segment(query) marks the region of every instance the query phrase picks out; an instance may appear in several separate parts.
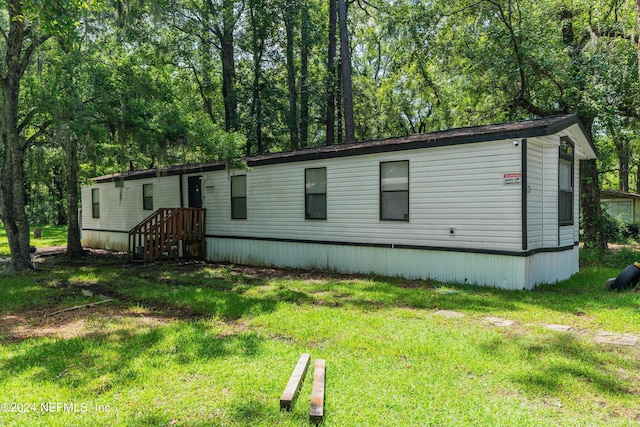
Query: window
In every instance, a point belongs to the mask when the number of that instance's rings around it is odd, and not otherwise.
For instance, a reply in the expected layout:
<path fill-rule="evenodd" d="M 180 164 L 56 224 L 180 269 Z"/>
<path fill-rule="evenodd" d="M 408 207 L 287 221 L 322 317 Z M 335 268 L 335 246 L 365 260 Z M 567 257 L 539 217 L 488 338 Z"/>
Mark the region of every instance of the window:
<path fill-rule="evenodd" d="M 573 225 L 573 206 L 574 166 L 573 145 L 568 138 L 562 137 L 559 152 L 559 175 L 558 198 L 558 216 L 560 225 Z"/>
<path fill-rule="evenodd" d="M 95 218 L 100 218 L 100 207 L 99 188 L 94 188 L 96 189 L 92 189 L 92 217 Z"/>
<path fill-rule="evenodd" d="M 143 209 L 146 210 L 153 210 L 153 184 L 143 184 Z"/>
<path fill-rule="evenodd" d="M 305 169 L 305 219 L 312 219 L 327 220 L 327 197 L 326 168 L 313 168 L 309 169 Z"/>
<path fill-rule="evenodd" d="M 409 221 L 409 161 L 380 162 L 380 220 Z"/>
<path fill-rule="evenodd" d="M 231 215 L 232 219 L 247 219 L 246 191 L 246 175 L 231 176 Z"/>

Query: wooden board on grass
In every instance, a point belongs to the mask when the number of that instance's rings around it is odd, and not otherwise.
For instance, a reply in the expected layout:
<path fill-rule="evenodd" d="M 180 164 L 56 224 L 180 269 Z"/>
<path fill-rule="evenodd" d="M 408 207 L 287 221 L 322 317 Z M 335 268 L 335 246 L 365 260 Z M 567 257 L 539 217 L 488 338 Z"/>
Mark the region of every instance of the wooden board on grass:
<path fill-rule="evenodd" d="M 310 359 L 310 354 L 304 353 L 300 357 L 286 386 L 280 398 L 280 408 L 290 411 L 295 400 L 305 375 Z"/>
<path fill-rule="evenodd" d="M 325 359 L 317 359 L 315 362 L 313 383 L 311 400 L 310 421 L 317 424 L 322 422 L 324 417 L 324 406 L 325 384 Z"/>

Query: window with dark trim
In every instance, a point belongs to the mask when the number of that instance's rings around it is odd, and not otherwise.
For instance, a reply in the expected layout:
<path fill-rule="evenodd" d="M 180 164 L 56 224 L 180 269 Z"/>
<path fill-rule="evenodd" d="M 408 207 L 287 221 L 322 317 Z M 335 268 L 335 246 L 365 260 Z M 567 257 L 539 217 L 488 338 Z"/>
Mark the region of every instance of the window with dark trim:
<path fill-rule="evenodd" d="M 305 219 L 327 220 L 327 193 L 326 168 L 313 168 L 305 169 Z"/>
<path fill-rule="evenodd" d="M 573 191 L 574 185 L 574 146 L 570 139 L 566 137 L 562 137 L 559 149 L 559 164 L 558 199 L 558 215 L 559 225 L 573 225 L 574 221 L 574 195 Z"/>
<path fill-rule="evenodd" d="M 246 175 L 231 176 L 231 219 L 247 219 L 247 208 Z"/>
<path fill-rule="evenodd" d="M 99 195 L 100 193 L 99 188 L 96 188 L 92 189 L 92 218 L 100 218 L 100 199 Z"/>
<path fill-rule="evenodd" d="M 143 210 L 153 210 L 153 184 L 143 184 Z"/>
<path fill-rule="evenodd" d="M 395 161 L 391 162 L 380 162 L 380 220 L 405 221 L 409 221 L 409 161 Z"/>

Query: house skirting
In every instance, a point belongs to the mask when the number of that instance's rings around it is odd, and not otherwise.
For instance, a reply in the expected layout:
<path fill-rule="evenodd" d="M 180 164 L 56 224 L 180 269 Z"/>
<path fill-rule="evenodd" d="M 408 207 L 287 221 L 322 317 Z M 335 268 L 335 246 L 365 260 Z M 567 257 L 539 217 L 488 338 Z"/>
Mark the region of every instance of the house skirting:
<path fill-rule="evenodd" d="M 129 250 L 129 235 L 128 231 L 104 230 L 86 229 L 82 229 L 82 246 L 88 248 L 95 248 L 125 252 Z"/>
<path fill-rule="evenodd" d="M 323 270 L 349 274 L 360 273 L 412 279 L 431 279 L 445 282 L 464 283 L 510 289 L 532 289 L 539 284 L 552 283 L 567 279 L 578 272 L 579 246 L 532 251 L 521 253 L 503 253 L 448 249 L 437 249 L 382 245 L 322 243 L 287 241 L 272 239 L 234 238 L 209 235 L 206 239 L 207 259 L 211 261 L 250 265 Z M 128 251 L 128 232 L 83 229 L 83 247 L 122 251 Z"/>
<path fill-rule="evenodd" d="M 578 271 L 578 245 L 573 246 L 521 253 L 483 253 L 479 251 L 458 251 L 450 249 L 435 249 L 389 246 L 382 245 L 378 246 L 284 241 L 273 239 L 230 238 L 216 236 L 207 238 L 207 258 L 213 261 L 252 265 L 325 270 L 349 274 L 358 273 L 415 279 L 430 279 L 448 282 L 464 283 L 510 289 L 531 289 L 542 283 L 552 283 L 569 278 Z"/>

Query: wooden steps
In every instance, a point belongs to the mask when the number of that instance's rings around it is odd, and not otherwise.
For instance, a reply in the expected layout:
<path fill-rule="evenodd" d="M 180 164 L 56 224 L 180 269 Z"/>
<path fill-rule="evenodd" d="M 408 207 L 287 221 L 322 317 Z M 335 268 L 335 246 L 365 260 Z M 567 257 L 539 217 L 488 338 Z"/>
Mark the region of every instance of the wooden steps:
<path fill-rule="evenodd" d="M 142 259 L 146 262 L 162 258 L 178 259 L 180 256 L 201 259 L 205 259 L 205 210 L 200 208 L 160 208 L 136 226 L 129 231 L 129 251 L 130 259 Z"/>

